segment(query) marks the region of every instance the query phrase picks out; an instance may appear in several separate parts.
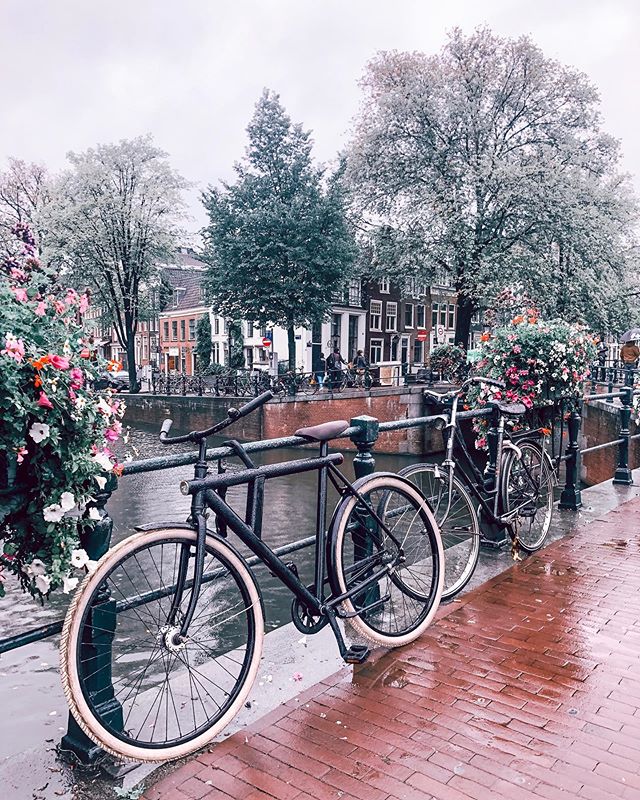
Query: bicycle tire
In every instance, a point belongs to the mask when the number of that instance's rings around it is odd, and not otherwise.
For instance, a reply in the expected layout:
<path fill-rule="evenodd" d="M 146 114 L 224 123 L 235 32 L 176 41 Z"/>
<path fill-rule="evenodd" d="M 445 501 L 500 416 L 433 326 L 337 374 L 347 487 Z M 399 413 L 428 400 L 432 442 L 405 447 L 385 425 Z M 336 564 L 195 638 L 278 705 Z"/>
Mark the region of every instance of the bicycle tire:
<path fill-rule="evenodd" d="M 354 488 L 367 502 L 371 509 L 379 509 L 381 503 L 390 508 L 389 494 L 393 493 L 411 508 L 408 515 L 402 514 L 394 523 L 393 530 L 401 535 L 406 549 L 404 562 L 394 543 L 359 499 L 350 494 L 343 498 L 336 509 L 329 531 L 329 579 L 334 596 L 352 592 L 341 604 L 342 614 L 359 634 L 376 643 L 389 647 L 397 647 L 413 641 L 428 627 L 439 606 L 443 582 L 442 545 L 436 522 L 425 500 L 413 484 L 391 473 L 376 473 L 359 479 L 353 484 Z M 389 573 L 371 584 L 371 569 L 377 572 L 389 566 Z M 392 631 L 396 612 L 402 615 Z M 357 592 L 358 584 L 363 584 L 362 592 Z M 409 520 L 409 527 L 406 531 L 402 528 Z M 415 554 L 419 558 L 410 561 Z"/>
<path fill-rule="evenodd" d="M 176 581 L 177 553 L 191 553 L 196 540 L 195 532 L 186 528 L 163 528 L 134 534 L 106 553 L 73 597 L 65 619 L 60 646 L 60 665 L 63 688 L 71 712 L 83 731 L 104 750 L 126 760 L 163 761 L 183 757 L 207 744 L 229 723 L 243 705 L 252 686 L 259 667 L 264 635 L 264 616 L 260 594 L 253 575 L 241 556 L 228 543 L 209 535 L 206 540 L 205 573 L 214 577 L 202 584 L 199 602 L 185 643 L 172 652 L 166 647 L 167 627 L 165 623 L 175 584 L 165 585 L 165 579 Z M 95 701 L 86 664 L 101 656 L 91 637 L 95 629 L 104 634 L 109 619 L 115 632 L 106 660 L 93 673 L 106 670 L 113 685 L 113 702 L 104 703 L 104 688 Z M 126 586 L 139 593 L 141 576 L 146 582 L 142 590 L 149 595 L 159 589 L 163 595 L 136 606 Z M 192 701 L 184 716 L 193 729 L 184 733 L 178 715 Z M 95 598 L 105 606 L 100 612 L 104 627 L 96 624 Z M 158 695 L 150 686 L 156 674 L 164 678 Z M 191 592 L 188 587 L 181 599 L 180 612 L 185 609 Z M 105 586 L 111 590 L 112 598 L 105 603 Z M 114 719 L 113 704 L 122 709 Z M 150 548 L 161 550 L 149 559 Z M 201 616 L 209 606 L 213 615 Z M 138 666 L 147 657 L 146 667 Z M 204 603 L 215 599 L 215 606 Z M 235 589 L 230 605 L 230 590 Z M 146 722 L 155 715 L 154 724 Z M 211 693 L 219 694 L 219 703 Z"/>
<path fill-rule="evenodd" d="M 522 442 L 518 444 L 518 452 L 510 449 L 506 451 L 501 471 L 500 490 L 503 514 L 508 514 L 524 502 L 526 503 L 517 517 L 516 531 L 519 543 L 524 551 L 530 553 L 537 551 L 542 547 L 550 529 L 553 511 L 553 477 L 547 461 L 543 457 L 541 448 L 533 442 Z"/>
<path fill-rule="evenodd" d="M 449 473 L 436 465 L 421 463 L 402 468 L 397 474 L 413 482 L 424 496 L 433 512 L 440 531 L 444 555 L 444 585 L 442 595 L 443 600 L 451 599 L 463 589 L 472 577 L 478 562 L 480 551 L 480 530 L 478 516 L 470 495 L 460 480 L 454 474 L 451 506 L 447 512 Z"/>
<path fill-rule="evenodd" d="M 307 376 L 300 381 L 299 387 L 299 391 L 306 395 L 312 395 L 316 394 L 319 388 L 317 382 L 312 382 Z"/>

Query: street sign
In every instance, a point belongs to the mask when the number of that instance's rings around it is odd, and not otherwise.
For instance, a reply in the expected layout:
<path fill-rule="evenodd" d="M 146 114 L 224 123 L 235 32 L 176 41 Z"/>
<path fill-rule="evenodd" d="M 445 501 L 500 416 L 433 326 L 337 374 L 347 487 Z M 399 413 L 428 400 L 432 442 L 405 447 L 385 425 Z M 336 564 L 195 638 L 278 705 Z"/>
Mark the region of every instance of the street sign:
<path fill-rule="evenodd" d="M 440 343 L 444 343 L 445 335 L 445 330 L 444 326 L 440 325 L 438 325 L 436 329 L 436 334 L 437 342 Z"/>
<path fill-rule="evenodd" d="M 427 330 L 423 328 L 421 328 L 417 330 L 416 336 L 416 340 L 420 342 L 426 341 L 427 337 Z"/>
<path fill-rule="evenodd" d="M 272 343 L 271 339 L 267 337 L 263 337 L 262 339 L 262 343 L 263 347 L 270 347 Z"/>

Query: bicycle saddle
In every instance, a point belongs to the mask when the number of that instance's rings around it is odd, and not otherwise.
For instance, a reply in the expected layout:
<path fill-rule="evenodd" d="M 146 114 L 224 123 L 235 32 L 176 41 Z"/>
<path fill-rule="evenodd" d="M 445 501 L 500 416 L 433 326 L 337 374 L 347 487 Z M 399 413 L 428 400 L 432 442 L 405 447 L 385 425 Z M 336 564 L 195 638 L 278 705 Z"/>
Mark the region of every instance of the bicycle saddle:
<path fill-rule="evenodd" d="M 349 423 L 344 420 L 337 420 L 313 426 L 301 428 L 295 431 L 294 435 L 313 441 L 323 442 L 338 436 L 342 433 L 349 427 Z"/>
<path fill-rule="evenodd" d="M 494 400 L 487 403 L 488 406 L 497 410 L 505 416 L 515 417 L 522 416 L 526 410 L 524 404 L 516 402 L 512 403 L 507 403 L 495 400 Z"/>

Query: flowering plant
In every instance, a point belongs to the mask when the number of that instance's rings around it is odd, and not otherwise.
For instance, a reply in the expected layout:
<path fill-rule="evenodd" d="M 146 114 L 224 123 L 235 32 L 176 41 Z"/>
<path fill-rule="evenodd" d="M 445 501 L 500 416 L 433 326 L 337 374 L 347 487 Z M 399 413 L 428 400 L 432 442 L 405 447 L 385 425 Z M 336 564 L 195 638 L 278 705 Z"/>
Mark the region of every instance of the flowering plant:
<path fill-rule="evenodd" d="M 19 224 L 14 231 L 20 244 L 20 251 L 0 265 L 0 303 L 3 311 L 0 338 L 0 566 L 15 574 L 25 590 L 40 598 L 61 585 L 66 592 L 76 584 L 73 569 L 91 566 L 79 545 L 80 531 L 92 528 L 101 514 L 92 504 L 94 493 L 104 488 L 109 474 L 122 470 L 108 446 L 119 437 L 124 406 L 109 390 L 100 393 L 90 388 L 105 367 L 82 334 L 81 319 L 89 304 L 88 295 L 61 287 L 37 257 L 29 229 Z M 4 593 L 0 575 L 0 596 Z"/>
<path fill-rule="evenodd" d="M 546 321 L 540 318 L 536 308 L 529 306 L 519 310 L 507 323 L 482 337 L 480 360 L 476 363 L 477 375 L 501 380 L 507 385 L 504 390 L 485 384 L 476 385 L 468 392 L 469 405 L 483 406 L 493 399 L 521 403 L 528 409 L 552 404 L 555 399 L 577 396 L 582 383 L 589 374 L 589 367 L 595 357 L 596 349 L 593 337 L 585 327 L 558 319 Z M 474 420 L 474 428 L 478 435 L 475 446 L 483 449 L 486 445 L 486 431 L 488 423 L 485 417 Z"/>
<path fill-rule="evenodd" d="M 432 350 L 430 357 L 430 365 L 432 369 L 441 373 L 444 379 L 455 377 L 466 360 L 466 352 L 461 348 L 455 345 L 449 344 L 444 344 L 436 347 Z"/>

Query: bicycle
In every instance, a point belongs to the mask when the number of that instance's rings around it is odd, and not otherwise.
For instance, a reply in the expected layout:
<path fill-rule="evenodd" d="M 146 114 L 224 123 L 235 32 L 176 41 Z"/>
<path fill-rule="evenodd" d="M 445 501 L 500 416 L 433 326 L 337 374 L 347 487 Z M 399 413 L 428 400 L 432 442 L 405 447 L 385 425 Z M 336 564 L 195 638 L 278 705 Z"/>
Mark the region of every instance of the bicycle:
<path fill-rule="evenodd" d="M 505 430 L 505 419 L 523 416 L 526 410 L 523 404 L 494 401 L 489 404 L 493 410 L 492 424 L 497 430 L 497 447 L 495 475 L 483 475 L 473 462 L 457 424 L 458 401 L 467 386 L 473 383 L 484 383 L 504 389 L 504 383 L 488 378 L 470 377 L 459 388 L 443 393 L 425 389 L 425 395 L 449 414 L 443 419 L 446 453 L 442 465 L 420 463 L 400 470 L 398 474 L 414 482 L 432 508 L 441 531 L 445 558 L 445 575 L 442 599 L 450 599 L 462 590 L 472 576 L 478 561 L 482 537 L 479 520 L 507 528 L 512 540 L 513 555 L 517 557 L 519 547 L 529 554 L 542 547 L 550 527 L 553 510 L 554 469 L 542 435 L 542 446 L 531 438 L 536 433 L 531 431 L 514 435 Z M 458 445 L 464 466 L 458 464 L 453 455 L 454 444 Z"/>
<path fill-rule="evenodd" d="M 435 518 L 421 494 L 411 482 L 390 473 L 374 473 L 351 482 L 337 469 L 344 456 L 328 453 L 328 440 L 341 436 L 349 425 L 342 420 L 295 431 L 304 441 L 319 444 L 319 456 L 256 467 L 238 441 L 225 443 L 241 461 L 240 471 L 228 473 L 218 461 L 218 474 L 208 475 L 206 439 L 265 403 L 273 394 L 266 392 L 239 409 L 228 409 L 227 418 L 207 429 L 168 439 L 171 421 L 165 421 L 160 436 L 165 444 L 192 442 L 200 447 L 193 480 L 181 481 L 181 491 L 192 498 L 188 523 L 144 526 L 103 556 L 73 598 L 62 630 L 60 663 L 64 690 L 72 713 L 85 733 L 105 750 L 122 758 L 146 761 L 177 759 L 206 745 L 229 723 L 245 702 L 258 671 L 264 635 L 264 614 L 261 592 L 249 564 L 227 538 L 232 531 L 293 594 L 291 615 L 297 630 L 310 635 L 330 625 L 344 661 L 361 664 L 369 656 L 369 644 L 347 644 L 338 620 L 349 624 L 369 642 L 394 648 L 412 641 L 426 629 L 437 610 L 442 589 L 442 546 Z M 314 584 L 304 586 L 293 563 L 284 563 L 262 539 L 264 482 L 269 478 L 318 471 Z M 248 486 L 244 520 L 225 502 L 227 488 L 244 485 Z M 328 481 L 341 495 L 328 527 L 326 523 Z M 113 688 L 96 688 L 97 675 L 108 678 Z M 215 531 L 207 530 L 207 512 L 213 512 Z"/>
<path fill-rule="evenodd" d="M 289 370 L 284 375 L 278 376 L 274 382 L 273 391 L 280 396 L 287 394 L 293 394 L 302 393 L 308 395 L 316 394 L 319 390 L 320 386 L 315 373 L 308 374 L 304 374 L 302 366 L 299 371 L 293 372 Z"/>
<path fill-rule="evenodd" d="M 335 370 L 331 380 L 332 392 L 339 392 L 346 388 L 363 388 L 367 390 L 371 388 L 373 381 L 371 374 L 368 368 L 357 368 L 349 367 L 344 370 Z"/>

